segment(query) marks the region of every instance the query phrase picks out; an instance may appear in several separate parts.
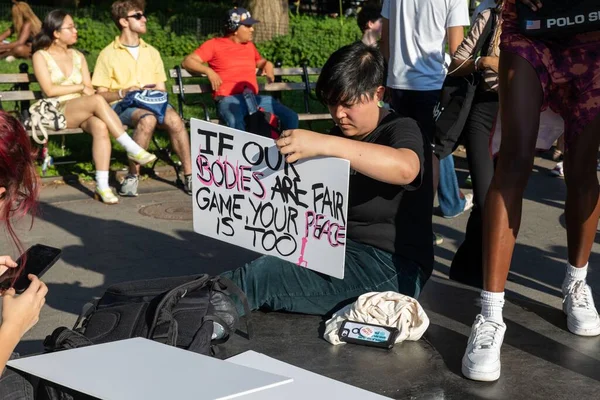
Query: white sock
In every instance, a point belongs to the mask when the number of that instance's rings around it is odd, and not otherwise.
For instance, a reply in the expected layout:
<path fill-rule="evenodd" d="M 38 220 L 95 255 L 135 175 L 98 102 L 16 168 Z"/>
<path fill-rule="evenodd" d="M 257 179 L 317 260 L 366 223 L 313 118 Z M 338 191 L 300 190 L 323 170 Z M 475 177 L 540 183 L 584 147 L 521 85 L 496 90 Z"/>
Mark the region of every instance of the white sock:
<path fill-rule="evenodd" d="M 109 171 L 101 171 L 97 170 L 96 173 L 96 185 L 98 189 L 103 190 L 108 189 L 109 187 Z"/>
<path fill-rule="evenodd" d="M 116 139 L 119 144 L 129 153 L 134 154 L 134 155 L 139 153 L 142 149 L 128 134 L 124 132 L 123 134 Z"/>
<path fill-rule="evenodd" d="M 585 280 L 587 276 L 588 266 L 588 262 L 585 266 L 578 268 L 573 266 L 569 263 L 567 263 L 566 268 L 566 272 L 562 287 L 563 294 L 566 294 L 571 286 L 577 281 L 581 280 Z"/>
<path fill-rule="evenodd" d="M 491 318 L 497 321 L 501 322 L 503 321 L 502 314 L 503 307 L 505 302 L 504 299 L 504 292 L 489 292 L 482 289 L 481 296 L 482 306 L 481 313 L 486 319 Z"/>

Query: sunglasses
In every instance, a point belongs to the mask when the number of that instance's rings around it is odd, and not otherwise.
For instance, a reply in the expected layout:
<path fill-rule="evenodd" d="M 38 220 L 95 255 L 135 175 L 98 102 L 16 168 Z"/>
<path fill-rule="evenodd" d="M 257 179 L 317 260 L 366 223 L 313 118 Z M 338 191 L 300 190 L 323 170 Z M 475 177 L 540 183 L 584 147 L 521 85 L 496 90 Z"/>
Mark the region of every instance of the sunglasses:
<path fill-rule="evenodd" d="M 126 18 L 133 18 L 139 21 L 140 20 L 143 18 L 147 17 L 146 16 L 144 13 L 138 12 L 139 13 L 134 13 L 136 14 L 126 16 Z"/>

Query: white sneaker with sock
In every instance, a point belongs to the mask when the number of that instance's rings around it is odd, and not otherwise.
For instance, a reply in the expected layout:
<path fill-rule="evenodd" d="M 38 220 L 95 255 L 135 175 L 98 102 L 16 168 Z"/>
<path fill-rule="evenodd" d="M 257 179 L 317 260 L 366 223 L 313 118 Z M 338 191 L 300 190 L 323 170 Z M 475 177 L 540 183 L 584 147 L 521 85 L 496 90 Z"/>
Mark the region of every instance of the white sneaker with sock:
<path fill-rule="evenodd" d="M 583 336 L 593 336 L 600 335 L 600 317 L 595 307 L 591 289 L 586 283 L 588 264 L 581 267 L 576 267 L 567 262 L 565 274 L 565 278 L 562 285 L 563 301 L 563 310 L 567 317 L 568 330 L 575 334 Z"/>
<path fill-rule="evenodd" d="M 577 335 L 586 336 L 595 336 L 600 335 L 600 317 L 595 306 L 590 286 L 586 284 L 586 280 L 578 280 L 563 289 L 563 310 L 567 317 L 568 330 Z"/>
<path fill-rule="evenodd" d="M 501 368 L 500 355 L 500 351 L 506 329 L 506 325 L 499 319 L 493 317 L 485 318 L 482 314 L 478 314 L 473 325 L 466 350 L 462 360 L 462 373 L 467 378 L 478 381 L 496 381 L 500 376 Z"/>

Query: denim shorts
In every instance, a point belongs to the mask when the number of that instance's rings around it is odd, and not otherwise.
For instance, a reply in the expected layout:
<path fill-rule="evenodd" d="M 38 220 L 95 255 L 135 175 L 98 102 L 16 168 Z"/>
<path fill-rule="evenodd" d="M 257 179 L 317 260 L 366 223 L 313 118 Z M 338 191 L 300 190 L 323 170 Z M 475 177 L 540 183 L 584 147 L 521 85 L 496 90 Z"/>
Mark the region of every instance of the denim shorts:
<path fill-rule="evenodd" d="M 119 114 L 118 115 L 123 125 L 133 128 L 135 127 L 133 123 L 132 118 L 133 113 L 137 111 L 139 108 L 134 107 L 130 107 L 125 109 Z M 110 107 L 112 107 L 114 111 L 119 103 L 118 102 L 114 104 Z M 168 108 L 173 108 L 172 104 L 168 104 Z M 147 111 L 148 115 L 153 113 L 151 111 Z"/>

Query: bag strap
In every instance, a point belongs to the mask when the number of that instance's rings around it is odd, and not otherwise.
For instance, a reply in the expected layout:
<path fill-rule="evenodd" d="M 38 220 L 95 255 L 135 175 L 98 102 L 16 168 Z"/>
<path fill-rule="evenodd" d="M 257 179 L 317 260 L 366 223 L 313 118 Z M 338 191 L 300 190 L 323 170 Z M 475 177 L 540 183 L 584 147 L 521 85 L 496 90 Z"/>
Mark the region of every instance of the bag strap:
<path fill-rule="evenodd" d="M 478 39 L 473 52 L 471 56 L 472 58 L 476 58 L 481 51 L 483 47 L 488 40 L 489 36 L 494 32 L 496 17 L 497 19 L 497 13 L 496 9 L 490 9 L 490 17 L 486 23 L 482 32 Z"/>
<path fill-rule="evenodd" d="M 48 142 L 48 134 L 46 129 L 40 121 L 41 117 L 40 113 L 35 112 L 31 114 L 31 126 L 30 126 L 32 137 L 37 144 L 43 145 Z M 42 138 L 41 140 L 37 133 L 36 130 L 37 129 L 42 133 Z"/>
<path fill-rule="evenodd" d="M 85 336 L 66 327 L 59 327 L 54 330 L 52 334 L 46 337 L 43 343 L 46 352 L 52 352 L 57 351 L 77 348 L 91 345 L 94 343 Z"/>
<path fill-rule="evenodd" d="M 245 313 L 244 318 L 246 326 L 246 332 L 249 340 L 253 334 L 253 330 L 251 318 L 251 311 L 245 293 L 232 281 L 228 278 L 221 276 L 215 277 L 215 281 L 223 284 L 230 293 L 238 297 L 238 298 L 242 304 Z"/>

